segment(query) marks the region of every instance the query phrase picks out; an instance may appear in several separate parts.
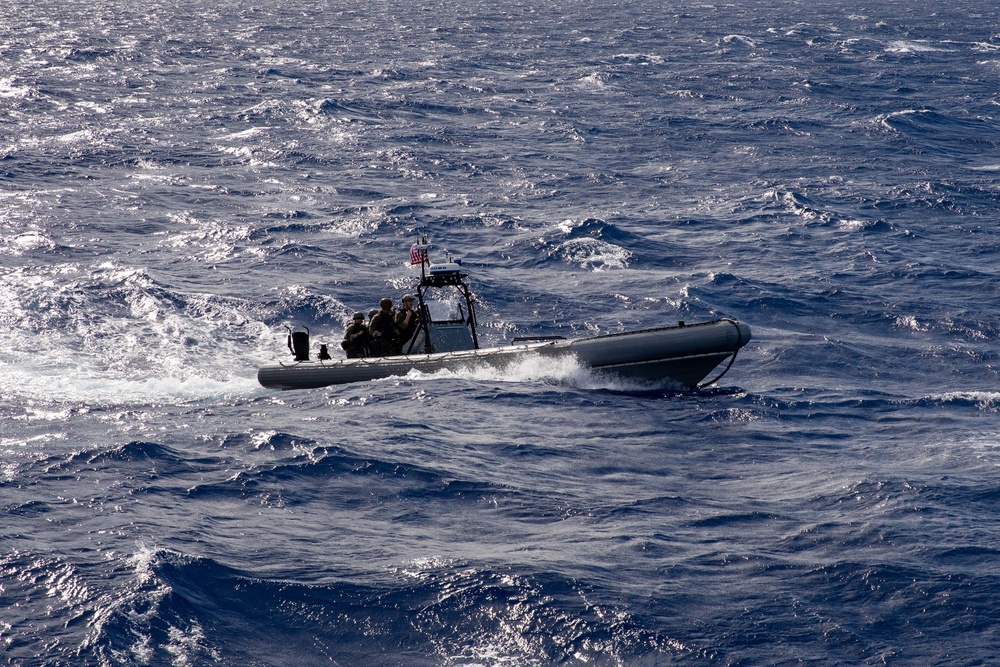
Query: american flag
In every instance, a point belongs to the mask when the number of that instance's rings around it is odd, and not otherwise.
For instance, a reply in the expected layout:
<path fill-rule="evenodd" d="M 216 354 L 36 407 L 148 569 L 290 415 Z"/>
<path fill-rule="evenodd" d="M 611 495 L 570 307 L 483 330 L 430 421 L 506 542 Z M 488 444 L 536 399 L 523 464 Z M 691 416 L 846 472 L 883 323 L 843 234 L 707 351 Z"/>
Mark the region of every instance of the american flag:
<path fill-rule="evenodd" d="M 426 247 L 419 245 L 421 244 L 414 243 L 410 249 L 410 260 L 412 265 L 425 263 L 428 259 Z"/>

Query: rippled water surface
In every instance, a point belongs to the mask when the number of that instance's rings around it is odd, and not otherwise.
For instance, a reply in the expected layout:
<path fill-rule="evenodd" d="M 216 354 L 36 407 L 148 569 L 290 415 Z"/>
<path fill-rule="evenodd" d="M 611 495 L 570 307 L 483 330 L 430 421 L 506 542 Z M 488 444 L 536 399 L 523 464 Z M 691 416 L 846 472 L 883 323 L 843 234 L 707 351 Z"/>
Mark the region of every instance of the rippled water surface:
<path fill-rule="evenodd" d="M 0 657 L 11 665 L 990 665 L 1000 631 L 1000 511 L 997 350 L 1000 42 L 991 13 L 981 3 L 696 2 L 454 2 L 14 0 L 0 16 L 0 494 Z M 511 370 L 420 375 L 318 390 L 275 392 L 257 386 L 256 367 L 286 358 L 285 325 L 303 324 L 336 349 L 348 315 L 413 288 L 408 247 L 424 232 L 436 253 L 461 255 L 472 276 L 486 345 L 522 335 L 585 335 L 732 316 L 750 324 L 755 336 L 719 385 L 695 393 L 628 384 L 567 364 L 530 360 Z"/>

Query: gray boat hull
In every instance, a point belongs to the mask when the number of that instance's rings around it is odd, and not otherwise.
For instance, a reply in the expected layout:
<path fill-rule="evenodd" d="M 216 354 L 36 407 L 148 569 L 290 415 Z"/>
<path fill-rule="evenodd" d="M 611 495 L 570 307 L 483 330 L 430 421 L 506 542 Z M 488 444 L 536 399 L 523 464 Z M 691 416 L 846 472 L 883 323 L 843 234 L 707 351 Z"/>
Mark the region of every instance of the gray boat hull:
<path fill-rule="evenodd" d="M 677 326 L 567 340 L 562 339 L 467 351 L 378 358 L 296 362 L 263 367 L 258 370 L 258 381 L 265 387 L 285 390 L 315 388 L 405 375 L 415 369 L 428 374 L 442 370 L 461 371 L 485 366 L 502 370 L 532 354 L 547 357 L 574 357 L 583 365 L 624 378 L 652 382 L 669 382 L 685 388 L 696 388 L 722 362 L 736 354 L 751 338 L 750 327 L 734 320 L 724 319 L 700 324 Z"/>

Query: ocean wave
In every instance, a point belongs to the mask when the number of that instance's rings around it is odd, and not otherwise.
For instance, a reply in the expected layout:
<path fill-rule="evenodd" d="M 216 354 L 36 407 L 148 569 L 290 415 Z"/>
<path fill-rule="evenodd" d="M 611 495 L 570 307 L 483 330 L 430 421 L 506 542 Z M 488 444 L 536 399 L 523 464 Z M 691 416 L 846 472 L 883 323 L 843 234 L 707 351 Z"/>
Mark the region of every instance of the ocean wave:
<path fill-rule="evenodd" d="M 194 485 L 187 492 L 192 497 L 217 496 L 275 498 L 278 505 L 283 507 L 311 501 L 311 494 L 297 494 L 297 499 L 293 500 L 280 492 L 285 484 L 317 479 L 330 479 L 348 477 L 342 481 L 346 487 L 341 493 L 345 500 L 351 495 L 347 488 L 360 488 L 369 484 L 363 480 L 368 477 L 386 481 L 396 479 L 400 486 L 388 493 L 393 496 L 408 488 L 417 488 L 422 496 L 428 488 L 438 484 L 447 485 L 440 472 L 414 465 L 321 448 L 315 448 L 307 452 L 295 451 L 289 457 L 250 466 L 237 472 L 226 480 Z"/>
<path fill-rule="evenodd" d="M 562 263 L 593 271 L 602 271 L 626 269 L 630 267 L 636 255 L 628 246 L 637 246 L 643 243 L 639 237 L 621 229 L 614 224 L 596 219 L 575 220 L 569 219 L 562 222 L 528 241 L 534 248 L 535 253 L 543 251 L 547 261 L 556 260 Z"/>
<path fill-rule="evenodd" d="M 984 391 L 954 391 L 923 397 L 917 400 L 917 404 L 930 407 L 935 406 L 952 405 L 972 407 L 979 411 L 987 413 L 995 413 L 1000 412 L 1000 392 Z"/>
<path fill-rule="evenodd" d="M 723 37 L 719 42 L 720 45 L 732 46 L 750 48 L 752 49 L 757 47 L 757 41 L 748 36 L 739 34 L 731 34 Z"/>
<path fill-rule="evenodd" d="M 597 7 L 596 3 L 368 3 L 145 3 L 146 12 L 126 12 L 122 3 L 15 0 L 0 18 L 2 118 L 0 193 L 0 476 L 6 529 L 0 537 L 3 657 L 13 664 L 122 666 L 161 664 L 529 665 L 987 663 L 994 657 L 998 494 L 996 272 L 997 34 L 969 0 L 933 8 L 885 3 L 867 16 L 823 3 L 665 7 L 649 0 Z M 696 392 L 625 383 L 573 364 L 533 359 L 502 374 L 480 368 L 301 391 L 265 391 L 252 378 L 256 367 L 287 357 L 285 324 L 310 326 L 313 342 L 338 343 L 346 314 L 414 287 L 406 250 L 422 232 L 472 270 L 485 340 L 502 343 L 517 334 L 582 336 L 732 315 L 755 330 L 722 388 Z"/>
<path fill-rule="evenodd" d="M 74 661 L 80 630 L 90 619 L 93 607 L 100 599 L 100 585 L 89 581 L 86 573 L 72 563 L 52 553 L 34 552 L 29 549 L 12 549 L 0 555 L 0 575 L 4 580 L 3 594 L 8 606 L 0 625 L 5 637 L 5 651 L 17 655 L 40 657 L 53 664 L 70 664 Z M 34 599 L 46 600 L 45 608 L 39 608 L 29 602 Z"/>
<path fill-rule="evenodd" d="M 53 239 L 48 235 L 38 230 L 25 231 L 15 236 L 0 239 L 0 254 L 7 254 L 15 256 L 21 256 L 41 251 L 54 251 L 57 246 Z"/>
<path fill-rule="evenodd" d="M 874 121 L 882 128 L 899 137 L 903 137 L 912 142 L 922 152 L 932 151 L 949 155 L 961 155 L 965 160 L 971 155 L 982 155 L 991 156 L 998 145 L 994 138 L 997 133 L 997 124 L 988 118 L 944 113 L 933 109 L 921 108 L 894 112 L 877 116 Z"/>
<path fill-rule="evenodd" d="M 494 571 L 469 563 L 433 557 L 416 559 L 361 584 L 339 577 L 300 582 L 279 580 L 168 550 L 142 546 L 121 564 L 134 572 L 128 587 L 94 600 L 94 621 L 79 650 L 102 661 L 148 664 L 164 661 L 268 663 L 292 659 L 298 664 L 318 664 L 318 660 L 352 664 L 471 665 L 541 665 L 566 663 L 609 665 L 635 661 L 704 656 L 700 650 L 646 628 L 610 604 L 590 600 L 591 594 L 577 582 L 513 571 Z"/>

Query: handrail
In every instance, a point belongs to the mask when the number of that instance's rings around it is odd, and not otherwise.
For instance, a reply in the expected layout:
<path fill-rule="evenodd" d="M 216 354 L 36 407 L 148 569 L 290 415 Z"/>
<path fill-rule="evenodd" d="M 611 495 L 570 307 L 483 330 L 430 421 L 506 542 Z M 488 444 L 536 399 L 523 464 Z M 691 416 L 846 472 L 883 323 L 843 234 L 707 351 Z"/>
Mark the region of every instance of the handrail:
<path fill-rule="evenodd" d="M 543 341 L 566 340 L 565 336 L 555 335 L 550 336 L 536 336 L 516 337 L 509 342 L 512 345 L 523 342 L 536 341 Z"/>

